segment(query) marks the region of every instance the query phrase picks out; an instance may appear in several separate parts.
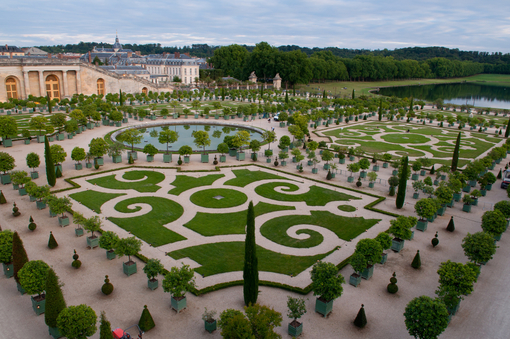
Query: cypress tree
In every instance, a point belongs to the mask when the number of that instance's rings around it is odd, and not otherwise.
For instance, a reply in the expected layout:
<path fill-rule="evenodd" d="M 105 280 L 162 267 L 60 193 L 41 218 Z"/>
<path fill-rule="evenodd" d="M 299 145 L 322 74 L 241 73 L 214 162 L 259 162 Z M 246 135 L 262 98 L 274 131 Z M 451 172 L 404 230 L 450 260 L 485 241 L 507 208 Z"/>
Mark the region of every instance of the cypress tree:
<path fill-rule="evenodd" d="M 52 114 L 51 101 L 49 95 L 49 94 L 46 95 L 48 106 L 48 110 L 49 114 Z"/>
<path fill-rule="evenodd" d="M 355 99 L 355 91 L 353 88 L 352 93 L 352 99 Z"/>
<path fill-rule="evenodd" d="M 459 155 L 460 144 L 461 138 L 461 133 L 459 132 L 454 150 L 454 151 L 452 159 L 452 163 L 451 168 L 452 172 L 454 172 L 457 170 Z"/>
<path fill-rule="evenodd" d="M 407 183 L 408 161 L 408 158 L 407 155 L 404 159 L 401 172 L 400 175 L 400 179 L 399 183 L 397 196 L 396 201 L 396 205 L 397 209 L 401 209 L 403 207 L 405 200 L 406 189 Z"/>
<path fill-rule="evenodd" d="M 364 309 L 364 305 L 362 304 L 360 309 L 354 321 L 354 325 L 360 328 L 362 328 L 366 326 L 367 322 L 366 315 Z"/>
<path fill-rule="evenodd" d="M 419 250 L 417 250 L 417 252 L 412 262 L 411 266 L 416 269 L 419 269 L 421 266 L 421 260 L 419 252 Z"/>
<path fill-rule="evenodd" d="M 140 318 L 138 325 L 143 332 L 146 332 L 150 330 L 155 327 L 155 324 L 153 319 L 147 307 L 147 305 L 144 305 L 144 309 Z"/>
<path fill-rule="evenodd" d="M 410 105 L 409 109 L 409 113 L 414 113 L 413 104 L 414 99 L 411 97 Z"/>
<path fill-rule="evenodd" d="M 435 174 L 435 167 L 434 166 L 436 165 L 434 165 L 431 167 L 430 174 Z"/>
<path fill-rule="evenodd" d="M 123 97 L 122 92 L 123 91 L 119 90 L 119 102 L 122 107 L 123 105 L 124 99 Z"/>
<path fill-rule="evenodd" d="M 243 291 L 245 304 L 248 306 L 255 304 L 258 296 L 258 287 L 259 283 L 258 274 L 258 260 L 256 254 L 255 231 L 255 217 L 253 203 L 251 200 L 250 202 L 247 215 L 247 225 L 245 245 L 245 257 L 243 273 L 243 278 L 244 282 Z"/>
<path fill-rule="evenodd" d="M 378 120 L 381 121 L 382 119 L 382 99 L 380 99 L 380 102 L 378 114 Z"/>
<path fill-rule="evenodd" d="M 289 103 L 288 92 L 286 92 L 285 95 L 285 103 L 288 104 Z"/>
<path fill-rule="evenodd" d="M 100 321 L 100 339 L 113 339 L 113 336 L 110 323 L 107 319 L 104 311 L 101 312 Z"/>
<path fill-rule="evenodd" d="M 450 220 L 446 229 L 450 232 L 454 232 L 455 228 L 453 217 L 453 215 Z"/>
<path fill-rule="evenodd" d="M 323 99 L 327 99 L 326 92 L 324 89 L 323 94 Z"/>
<path fill-rule="evenodd" d="M 58 247 L 58 244 L 51 231 L 50 232 L 49 240 L 48 242 L 48 246 L 50 249 L 54 249 L 54 248 Z"/>
<path fill-rule="evenodd" d="M 507 124 L 507 127 L 505 131 L 505 137 L 508 138 L 510 134 L 510 118 Z"/>
<path fill-rule="evenodd" d="M 47 136 L 45 136 L 45 156 L 46 172 L 47 180 L 48 184 L 52 187 L 54 187 L 56 183 L 56 174 L 55 169 L 50 150 L 49 142 Z"/>
<path fill-rule="evenodd" d="M 61 311 L 67 307 L 60 285 L 58 277 L 52 268 L 49 268 L 47 272 L 46 282 L 45 289 L 46 294 L 45 301 L 45 321 L 46 325 L 53 328 L 57 328 L 57 318 Z"/>
<path fill-rule="evenodd" d="M 498 175 L 497 174 L 497 179 L 502 179 L 502 171 L 500 168 Z"/>
<path fill-rule="evenodd" d="M 326 178 L 327 180 L 331 180 L 332 178 L 331 171 L 328 169 L 327 177 Z"/>
<path fill-rule="evenodd" d="M 13 247 L 12 251 L 13 261 L 13 271 L 15 280 L 19 285 L 19 280 L 18 273 L 28 261 L 28 257 L 24 248 L 23 243 L 17 232 L 14 232 L 13 237 Z"/>

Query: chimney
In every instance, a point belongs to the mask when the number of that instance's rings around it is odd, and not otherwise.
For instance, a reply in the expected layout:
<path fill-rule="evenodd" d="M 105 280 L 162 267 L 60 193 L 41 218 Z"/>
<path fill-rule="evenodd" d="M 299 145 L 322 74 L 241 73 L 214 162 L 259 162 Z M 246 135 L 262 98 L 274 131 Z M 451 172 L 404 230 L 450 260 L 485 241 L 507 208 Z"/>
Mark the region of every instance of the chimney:
<path fill-rule="evenodd" d="M 29 56 L 32 54 L 29 52 L 26 54 Z"/>
<path fill-rule="evenodd" d="M 185 52 L 187 53 L 183 53 L 183 54 L 188 56 L 189 58 L 190 56 L 189 52 Z"/>
<path fill-rule="evenodd" d="M 141 56 L 141 52 L 139 51 L 135 51 L 135 54 L 139 56 Z"/>
<path fill-rule="evenodd" d="M 59 53 L 57 57 L 58 59 L 62 59 L 63 57 L 61 53 Z"/>
<path fill-rule="evenodd" d="M 6 43 L 5 48 L 7 52 L 8 50 L 8 45 Z"/>
<path fill-rule="evenodd" d="M 48 58 L 50 58 L 51 60 L 52 54 L 50 53 L 48 53 Z"/>
<path fill-rule="evenodd" d="M 127 55 L 128 58 L 131 58 L 132 56 L 132 52 L 128 52 Z"/>
<path fill-rule="evenodd" d="M 174 53 L 175 59 L 179 59 L 180 57 L 180 53 L 178 52 L 176 52 Z"/>
<path fill-rule="evenodd" d="M 91 54 L 90 50 L 88 53 L 88 59 L 89 63 L 92 63 Z"/>

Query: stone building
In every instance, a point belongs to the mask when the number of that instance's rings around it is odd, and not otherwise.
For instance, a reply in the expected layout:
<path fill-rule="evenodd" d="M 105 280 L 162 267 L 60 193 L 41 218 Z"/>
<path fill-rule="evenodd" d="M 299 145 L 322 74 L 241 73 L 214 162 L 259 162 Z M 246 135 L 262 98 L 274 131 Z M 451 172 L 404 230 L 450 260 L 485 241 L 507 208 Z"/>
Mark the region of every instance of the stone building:
<path fill-rule="evenodd" d="M 26 53 L 19 48 L 15 46 L 8 46 L 7 44 L 3 46 L 0 46 L 0 55 L 3 56 L 13 57 L 14 56 L 22 56 Z"/>

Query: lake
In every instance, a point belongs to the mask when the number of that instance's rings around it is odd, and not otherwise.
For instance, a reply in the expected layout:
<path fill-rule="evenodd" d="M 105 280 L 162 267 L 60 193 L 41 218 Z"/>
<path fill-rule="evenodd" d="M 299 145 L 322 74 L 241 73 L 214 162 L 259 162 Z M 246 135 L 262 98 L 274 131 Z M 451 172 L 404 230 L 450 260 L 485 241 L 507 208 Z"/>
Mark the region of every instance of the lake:
<path fill-rule="evenodd" d="M 444 100 L 445 103 L 450 103 L 459 105 L 466 104 L 481 107 L 486 107 L 506 109 L 510 109 L 510 87 L 486 85 L 475 83 L 455 83 L 451 84 L 423 85 L 382 88 L 376 93 L 387 96 L 395 96 L 401 98 L 410 97 L 430 101 L 434 101 L 439 98 Z"/>

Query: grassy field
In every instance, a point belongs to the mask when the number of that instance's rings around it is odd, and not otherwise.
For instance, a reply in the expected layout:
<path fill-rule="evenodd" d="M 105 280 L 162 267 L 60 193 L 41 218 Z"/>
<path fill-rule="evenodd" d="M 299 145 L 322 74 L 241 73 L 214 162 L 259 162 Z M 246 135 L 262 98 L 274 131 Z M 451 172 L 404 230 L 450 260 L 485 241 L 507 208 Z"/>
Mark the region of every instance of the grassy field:
<path fill-rule="evenodd" d="M 210 185 L 220 178 L 225 176 L 222 174 L 214 174 L 210 175 L 204 176 L 197 178 L 185 175 L 177 175 L 175 180 L 171 184 L 176 187 L 172 189 L 167 194 L 172 194 L 178 196 L 183 192 L 190 189 L 203 186 L 208 186 Z"/>
<path fill-rule="evenodd" d="M 308 192 L 301 194 L 286 194 L 275 191 L 275 187 L 284 187 L 283 191 L 293 192 L 299 189 L 296 185 L 284 182 L 274 182 L 260 185 L 255 188 L 255 192 L 259 195 L 269 199 L 279 201 L 296 202 L 303 201 L 310 206 L 323 206 L 332 201 L 345 201 L 353 199 L 360 199 L 353 196 L 316 186 L 311 186 Z"/>
<path fill-rule="evenodd" d="M 223 273 L 243 270 L 244 258 L 244 242 L 221 242 L 223 243 L 204 244 L 170 252 L 168 255 L 177 260 L 188 257 L 203 266 L 195 269 L 195 271 L 204 276 L 208 276 Z M 272 272 L 295 276 L 318 261 L 330 254 L 332 251 L 314 256 L 298 256 L 286 255 L 268 250 L 257 245 L 258 269 L 261 271 Z"/>
<path fill-rule="evenodd" d="M 247 197 L 244 193 L 231 189 L 216 188 L 218 189 L 214 189 L 202 190 L 191 195 L 190 200 L 195 205 L 208 208 L 226 208 L 238 206 L 243 204 L 247 201 Z"/>
<path fill-rule="evenodd" d="M 98 214 L 102 213 L 101 212 L 101 206 L 108 201 L 115 198 L 119 196 L 126 195 L 122 193 L 117 194 L 115 193 L 108 193 L 100 192 L 92 190 L 88 190 L 68 195 L 73 199 L 79 202 L 84 205 Z"/>
<path fill-rule="evenodd" d="M 165 175 L 159 172 L 151 171 L 128 171 L 121 177 L 126 180 L 139 180 L 145 178 L 145 179 L 141 181 L 137 181 L 129 182 L 119 181 L 115 179 L 116 175 L 106 176 L 94 179 L 86 180 L 90 183 L 104 188 L 115 189 L 133 189 L 139 192 L 154 192 L 158 191 L 162 187 L 155 185 L 165 179 Z"/>
<path fill-rule="evenodd" d="M 286 178 L 266 172 L 262 171 L 252 171 L 245 169 L 235 170 L 231 171 L 236 175 L 236 178 L 226 181 L 225 184 L 226 185 L 241 187 L 245 187 L 247 185 L 257 181 L 264 180 L 271 180 L 286 179 Z"/>

